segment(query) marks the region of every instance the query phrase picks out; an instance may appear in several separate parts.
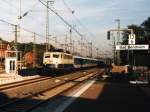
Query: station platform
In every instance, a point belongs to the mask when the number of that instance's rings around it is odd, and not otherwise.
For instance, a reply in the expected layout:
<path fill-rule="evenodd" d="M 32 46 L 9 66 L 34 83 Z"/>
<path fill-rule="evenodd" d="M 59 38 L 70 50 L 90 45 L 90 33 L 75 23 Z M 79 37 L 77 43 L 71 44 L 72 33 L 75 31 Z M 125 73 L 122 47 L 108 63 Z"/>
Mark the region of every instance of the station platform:
<path fill-rule="evenodd" d="M 106 82 L 96 81 L 93 83 L 90 84 L 92 85 L 86 84 L 90 86 L 87 87 L 86 85 L 84 88 L 75 90 L 77 92 L 73 92 L 73 94 L 69 92 L 62 94 L 61 97 L 57 102 L 57 109 L 54 109 L 54 112 L 145 112 L 149 111 L 150 100 L 150 96 L 144 91 L 140 88 L 139 89 L 139 85 L 134 85 L 123 83 L 112 83 Z M 58 102 L 60 101 L 60 99 L 62 99 L 61 101 L 62 103 Z M 45 112 L 50 112 L 48 111 L 42 111 Z"/>
<path fill-rule="evenodd" d="M 27 76 L 23 77 L 19 75 L 15 74 L 9 74 L 3 73 L 1 74 L 0 75 L 0 85 L 5 84 L 16 82 L 30 79 L 37 77 L 41 77 L 39 75 L 31 76 Z"/>

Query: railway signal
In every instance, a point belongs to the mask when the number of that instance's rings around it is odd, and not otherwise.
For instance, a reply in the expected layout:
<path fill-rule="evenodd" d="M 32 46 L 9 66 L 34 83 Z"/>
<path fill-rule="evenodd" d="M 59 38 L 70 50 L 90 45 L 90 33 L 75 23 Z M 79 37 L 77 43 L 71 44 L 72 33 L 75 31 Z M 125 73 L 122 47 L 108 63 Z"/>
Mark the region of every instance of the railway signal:
<path fill-rule="evenodd" d="M 108 31 L 107 34 L 107 39 L 110 40 L 110 31 Z"/>

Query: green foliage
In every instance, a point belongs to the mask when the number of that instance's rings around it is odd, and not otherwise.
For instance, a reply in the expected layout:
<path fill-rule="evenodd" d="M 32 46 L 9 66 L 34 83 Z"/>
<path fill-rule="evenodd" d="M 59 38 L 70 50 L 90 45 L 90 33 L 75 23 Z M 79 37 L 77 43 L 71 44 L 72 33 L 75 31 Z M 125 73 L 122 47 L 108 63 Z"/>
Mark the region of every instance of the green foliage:
<path fill-rule="evenodd" d="M 147 41 L 145 41 L 144 33 L 144 29 L 140 26 L 134 25 L 130 25 L 129 24 L 128 29 L 133 29 L 133 32 L 136 36 L 136 44 L 143 44 Z M 128 31 L 124 31 L 123 34 L 123 43 L 121 44 L 128 44 L 128 35 L 131 33 Z"/>
<path fill-rule="evenodd" d="M 148 17 L 147 20 L 144 21 L 141 25 L 144 30 L 144 35 L 148 40 L 149 42 L 150 40 L 150 17 Z"/>
<path fill-rule="evenodd" d="M 137 51 L 120 51 L 120 57 L 122 61 L 122 64 L 132 64 L 141 65 L 150 66 L 150 58 L 147 57 L 150 57 L 149 50 L 147 51 L 148 50 L 142 51 L 144 50 L 137 50 L 139 51 L 135 50 Z M 136 44 L 146 44 L 150 45 L 150 16 L 148 19 L 143 22 L 140 26 L 136 25 L 133 24 L 128 26 L 128 29 L 133 29 L 133 31 L 136 36 Z M 131 33 L 128 31 L 124 31 L 123 34 L 123 40 L 122 44 L 125 45 L 129 44 L 128 43 L 128 35 Z M 129 56 L 129 60 L 127 60 L 128 54 Z M 139 58 L 139 57 L 141 57 L 140 61 Z"/>

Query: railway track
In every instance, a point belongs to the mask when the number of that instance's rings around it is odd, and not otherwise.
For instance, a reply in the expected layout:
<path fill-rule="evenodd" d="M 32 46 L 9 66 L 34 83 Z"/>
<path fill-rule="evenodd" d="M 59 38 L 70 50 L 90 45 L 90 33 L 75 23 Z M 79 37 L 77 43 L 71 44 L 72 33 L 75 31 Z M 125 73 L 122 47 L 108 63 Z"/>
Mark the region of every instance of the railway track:
<path fill-rule="evenodd" d="M 28 79 L 16 82 L 8 83 L 9 84 L 4 84 L 0 85 L 0 91 L 11 88 L 18 86 L 21 86 L 25 84 L 32 83 L 43 80 L 48 79 L 52 78 L 50 77 L 48 77 L 44 76 L 46 77 L 41 76 L 40 77 L 32 78 L 33 79 Z"/>
<path fill-rule="evenodd" d="M 3 112 L 27 112 L 32 110 L 36 108 L 40 105 L 47 101 L 49 99 L 67 90 L 84 81 L 90 78 L 90 77 L 94 77 L 98 74 L 100 74 L 103 72 L 101 71 L 93 70 L 95 71 L 89 70 L 91 71 L 85 72 L 76 73 L 65 76 L 63 76 L 55 78 L 51 78 L 51 82 L 54 82 L 50 84 L 52 85 L 50 87 L 46 89 L 35 93 L 29 94 L 27 96 L 18 98 L 14 100 L 9 101 L 11 102 L 4 103 L 0 105 L 0 111 Z"/>
<path fill-rule="evenodd" d="M 39 76 L 41 77 L 31 78 L 33 79 L 28 79 L 16 82 L 14 82 L 6 84 L 0 85 L 0 91 L 15 87 L 22 86 L 28 84 L 37 82 L 45 80 L 48 80 L 52 78 L 53 77 L 47 76 Z M 81 72 L 80 70 L 80 72 L 72 73 L 70 74 L 72 75 L 69 74 L 62 76 L 54 78 L 52 79 L 63 79 L 63 77 L 66 81 L 69 77 L 73 77 L 71 76 L 76 75 L 83 72 Z M 90 69 L 89 72 L 91 71 Z"/>
<path fill-rule="evenodd" d="M 54 78 L 50 77 L 42 77 L 26 81 L 23 81 L 10 84 L 7 84 L 0 87 L 1 88 L 0 91 L 0 96 L 1 100 L 0 101 L 0 105 L 4 103 L 4 102 L 8 102 L 9 99 L 6 97 L 8 97 L 12 99 L 18 98 L 22 98 L 31 95 L 29 94 L 34 94 L 39 92 L 42 91 L 46 90 L 51 87 L 55 84 L 56 85 L 60 83 L 63 83 L 64 81 L 69 79 L 70 80 L 74 78 L 78 77 L 79 74 L 83 72 L 77 72 L 75 73 L 66 75 Z M 87 71 L 90 72 L 91 72 L 91 70 Z M 56 82 L 58 83 L 55 83 Z"/>

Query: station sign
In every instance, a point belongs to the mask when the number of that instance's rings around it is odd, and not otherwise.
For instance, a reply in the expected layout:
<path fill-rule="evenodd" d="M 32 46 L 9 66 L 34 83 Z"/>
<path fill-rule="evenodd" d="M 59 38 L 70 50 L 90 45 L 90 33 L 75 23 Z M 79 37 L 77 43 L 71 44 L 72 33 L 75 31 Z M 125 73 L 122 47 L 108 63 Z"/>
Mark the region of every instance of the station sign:
<path fill-rule="evenodd" d="M 136 41 L 135 43 L 135 34 L 130 34 L 128 38 L 128 44 L 131 45 L 135 45 Z"/>
<path fill-rule="evenodd" d="M 149 49 L 149 45 L 116 45 L 116 50 L 148 50 Z"/>

